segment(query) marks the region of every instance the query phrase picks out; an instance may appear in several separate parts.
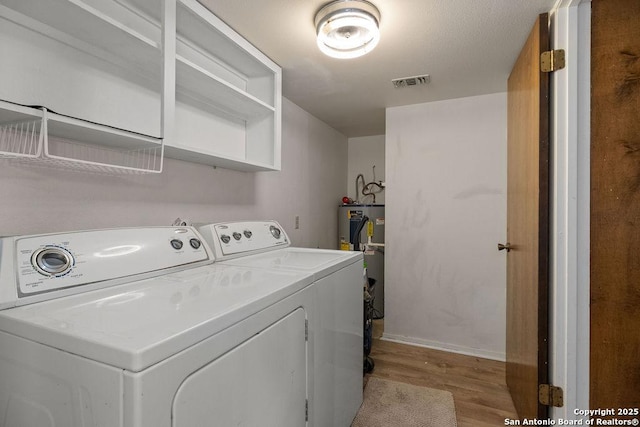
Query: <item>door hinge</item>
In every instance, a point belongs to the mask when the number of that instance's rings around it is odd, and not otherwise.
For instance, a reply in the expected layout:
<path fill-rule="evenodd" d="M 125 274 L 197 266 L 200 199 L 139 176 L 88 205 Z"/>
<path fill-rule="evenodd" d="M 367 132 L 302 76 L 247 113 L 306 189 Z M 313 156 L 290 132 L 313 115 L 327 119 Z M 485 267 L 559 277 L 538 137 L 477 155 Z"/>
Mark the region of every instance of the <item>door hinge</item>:
<path fill-rule="evenodd" d="M 305 421 L 308 421 L 308 399 L 306 399 L 305 402 Z"/>
<path fill-rule="evenodd" d="M 542 72 L 553 72 L 565 68 L 565 52 L 562 48 L 558 50 L 553 50 L 542 52 L 540 58 L 540 67 Z"/>
<path fill-rule="evenodd" d="M 305 341 L 308 341 L 308 332 L 309 334 L 308 327 L 308 319 L 305 319 Z"/>
<path fill-rule="evenodd" d="M 561 407 L 563 406 L 563 392 L 562 388 L 548 384 L 540 384 L 538 389 L 539 395 L 539 403 L 546 406 Z"/>

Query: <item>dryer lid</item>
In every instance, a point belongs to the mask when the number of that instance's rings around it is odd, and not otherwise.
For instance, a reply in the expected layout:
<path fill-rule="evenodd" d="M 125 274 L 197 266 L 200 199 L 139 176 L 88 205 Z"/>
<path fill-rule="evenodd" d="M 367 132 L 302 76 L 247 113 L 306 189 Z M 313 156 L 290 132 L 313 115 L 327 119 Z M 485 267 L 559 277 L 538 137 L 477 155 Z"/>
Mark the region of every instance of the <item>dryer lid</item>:
<path fill-rule="evenodd" d="M 223 264 L 269 269 L 279 271 L 288 271 L 286 270 L 305 272 L 313 275 L 315 280 L 325 276 L 355 262 L 362 262 L 362 252 L 286 247 L 278 250 L 255 255 L 237 258 L 223 262 Z"/>

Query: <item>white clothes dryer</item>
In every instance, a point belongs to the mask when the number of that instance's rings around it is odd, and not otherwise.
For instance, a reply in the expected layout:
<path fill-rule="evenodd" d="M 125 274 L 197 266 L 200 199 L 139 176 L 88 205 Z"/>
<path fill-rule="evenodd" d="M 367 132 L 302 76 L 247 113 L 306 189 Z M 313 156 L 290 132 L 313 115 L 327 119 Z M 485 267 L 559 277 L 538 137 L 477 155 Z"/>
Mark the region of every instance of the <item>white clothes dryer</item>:
<path fill-rule="evenodd" d="M 212 254 L 195 229 L 188 227 L 152 227 L 148 228 L 103 230 L 3 238 L 0 242 L 0 420 L 4 427 L 84 426 L 123 427 L 257 426 L 298 427 L 307 424 L 309 361 L 307 343 L 307 308 L 313 304 L 312 281 L 306 274 L 290 271 L 277 272 L 230 265 L 214 265 Z"/>
<path fill-rule="evenodd" d="M 201 225 L 197 228 L 215 253 L 217 264 L 238 267 L 255 268 L 271 272 L 290 272 L 303 273 L 314 279 L 311 287 L 314 305 L 309 318 L 309 347 L 311 352 L 313 381 L 310 391 L 310 405 L 309 409 L 310 425 L 318 427 L 349 427 L 362 402 L 363 374 L 363 254 L 358 252 L 291 247 L 288 235 L 276 221 L 246 221 Z"/>

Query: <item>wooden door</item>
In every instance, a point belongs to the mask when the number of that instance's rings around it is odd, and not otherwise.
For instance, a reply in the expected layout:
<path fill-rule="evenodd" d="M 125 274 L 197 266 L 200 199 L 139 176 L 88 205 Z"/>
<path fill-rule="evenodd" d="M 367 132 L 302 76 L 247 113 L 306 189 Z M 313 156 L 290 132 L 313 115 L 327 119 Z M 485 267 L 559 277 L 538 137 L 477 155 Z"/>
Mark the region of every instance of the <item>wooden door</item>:
<path fill-rule="evenodd" d="M 590 408 L 640 408 L 640 114 L 640 0 L 592 1 L 591 70 L 591 259 L 590 274 L 591 288 L 590 391 Z"/>
<path fill-rule="evenodd" d="M 507 240 L 512 249 L 507 253 L 507 318 L 506 367 L 507 383 L 519 416 L 523 418 L 546 418 L 547 408 L 538 403 L 538 384 L 548 383 L 548 274 L 549 216 L 549 75 L 540 71 L 540 53 L 549 49 L 548 14 L 539 16 L 513 68 L 508 81 L 508 161 Z"/>

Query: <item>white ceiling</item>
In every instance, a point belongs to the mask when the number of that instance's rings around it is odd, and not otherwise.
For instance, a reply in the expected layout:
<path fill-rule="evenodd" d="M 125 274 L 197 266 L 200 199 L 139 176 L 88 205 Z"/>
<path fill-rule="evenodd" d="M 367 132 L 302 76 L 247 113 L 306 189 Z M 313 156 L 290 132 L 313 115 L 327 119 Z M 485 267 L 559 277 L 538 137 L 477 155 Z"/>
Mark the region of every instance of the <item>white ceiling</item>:
<path fill-rule="evenodd" d="M 294 103 L 349 137 L 385 134 L 385 107 L 404 105 L 506 91 L 506 82 L 512 66 L 538 14 L 550 11 L 556 0 L 371 0 L 381 12 L 381 41 L 374 51 L 360 58 L 341 60 L 327 57 L 318 50 L 315 40 L 314 15 L 329 0 L 199 0 L 209 9 L 283 68 L 283 95 Z M 394 89 L 391 79 L 430 73 L 431 84 Z"/>

